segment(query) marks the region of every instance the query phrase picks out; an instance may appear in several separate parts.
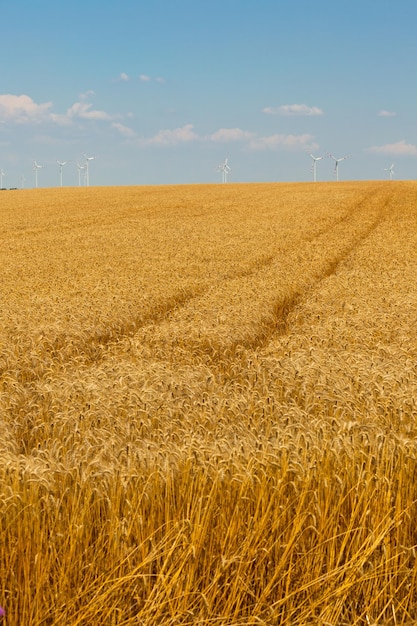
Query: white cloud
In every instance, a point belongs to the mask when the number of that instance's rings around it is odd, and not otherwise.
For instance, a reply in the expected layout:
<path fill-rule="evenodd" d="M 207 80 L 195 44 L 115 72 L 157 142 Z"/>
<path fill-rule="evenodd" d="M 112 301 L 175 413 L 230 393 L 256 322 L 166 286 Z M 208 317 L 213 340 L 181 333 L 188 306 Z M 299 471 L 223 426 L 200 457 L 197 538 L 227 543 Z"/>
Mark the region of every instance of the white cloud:
<path fill-rule="evenodd" d="M 378 116 L 385 117 L 395 117 L 397 114 L 394 112 L 393 112 L 386 110 L 381 110 L 378 112 Z"/>
<path fill-rule="evenodd" d="M 236 141 L 249 140 L 255 137 L 253 133 L 236 128 L 222 128 L 209 135 L 205 138 L 210 141 L 222 143 L 226 143 L 232 141 Z"/>
<path fill-rule="evenodd" d="M 150 76 L 146 74 L 143 73 L 139 75 L 139 80 L 144 83 L 155 82 L 162 84 L 166 83 L 165 82 L 165 80 L 162 76 L 154 77 Z"/>
<path fill-rule="evenodd" d="M 168 129 L 164 129 L 160 131 L 152 137 L 147 139 L 143 138 L 138 141 L 139 145 L 158 146 L 171 146 L 194 141 L 200 139 L 199 135 L 193 131 L 194 126 L 191 123 L 186 125 L 172 130 Z"/>
<path fill-rule="evenodd" d="M 52 103 L 48 102 L 39 104 L 27 95 L 20 95 L 6 94 L 0 95 L 0 123 L 5 122 L 19 124 L 29 124 L 36 125 L 52 123 L 61 126 L 69 126 L 78 121 L 89 121 L 110 122 L 113 127 L 121 134 L 126 137 L 135 137 L 134 131 L 125 125 L 117 123 L 116 120 L 121 119 L 122 115 L 112 115 L 103 110 L 93 108 L 93 104 L 87 100 L 95 93 L 91 90 L 79 95 L 79 101 L 75 102 L 67 109 L 65 113 L 56 113 L 52 111 Z M 44 142 L 46 137 L 49 143 L 49 134 L 39 134 L 37 140 L 39 142 Z"/>
<path fill-rule="evenodd" d="M 87 90 L 86 92 L 79 94 L 80 101 L 81 100 L 87 100 L 96 94 L 95 93 L 93 90 Z"/>
<path fill-rule="evenodd" d="M 238 141 L 242 142 L 247 149 L 254 150 L 276 150 L 280 149 L 295 150 L 316 150 L 320 147 L 314 140 L 314 136 L 309 134 L 296 135 L 288 134 L 276 134 L 268 136 L 259 137 L 254 133 L 237 128 L 222 128 L 208 135 L 200 135 L 195 131 L 193 124 L 188 124 L 182 127 L 173 129 L 164 129 L 160 131 L 152 137 L 148 138 L 138 138 L 135 143 L 141 146 L 170 146 L 197 141 L 221 143 L 234 142 Z M 123 125 L 112 124 L 116 128 Z"/>
<path fill-rule="evenodd" d="M 315 138 L 309 134 L 296 135 L 288 134 L 275 134 L 270 136 L 260 137 L 249 142 L 249 148 L 253 150 L 276 150 L 281 148 L 295 150 L 299 149 L 306 150 L 317 150 L 320 146 L 312 140 Z"/>
<path fill-rule="evenodd" d="M 5 94 L 0 96 L 0 121 L 10 121 L 18 123 L 38 122 L 48 117 L 52 104 L 53 103 L 49 102 L 38 104 L 31 98 L 27 95 L 21 95 Z"/>
<path fill-rule="evenodd" d="M 224 143 L 236 141 L 248 141 L 254 138 L 256 134 L 236 128 L 222 128 L 206 136 L 201 136 L 196 133 L 192 124 L 187 124 L 185 126 L 173 129 L 163 129 L 151 138 L 142 138 L 137 142 L 141 145 L 146 145 L 171 146 L 194 141 L 206 141 L 218 143 Z"/>
<path fill-rule="evenodd" d="M 76 120 L 108 121 L 112 121 L 121 117 L 118 115 L 111 115 L 102 110 L 93 109 L 92 103 L 86 100 L 95 92 L 89 91 L 79 95 L 80 100 L 71 105 L 64 114 L 51 113 L 48 118 L 58 125 L 64 126 L 72 124 Z"/>
<path fill-rule="evenodd" d="M 271 115 L 294 116 L 319 116 L 323 115 L 323 110 L 315 106 L 312 107 L 305 104 L 285 104 L 275 108 L 271 107 L 265 107 L 261 112 Z"/>
<path fill-rule="evenodd" d="M 120 123 L 116 122 L 115 122 L 111 124 L 112 128 L 116 129 L 120 134 L 126 137 L 130 138 L 135 137 L 136 134 L 134 130 Z"/>
<path fill-rule="evenodd" d="M 61 114 L 51 113 L 49 117 L 52 122 L 61 126 L 67 126 L 71 124 L 72 124 L 72 119 L 69 118 L 67 114 Z"/>
<path fill-rule="evenodd" d="M 119 80 L 124 81 L 129 81 L 130 79 L 129 75 L 124 72 L 121 72 L 119 76 Z"/>
<path fill-rule="evenodd" d="M 87 102 L 76 102 L 68 109 L 66 114 L 69 119 L 78 118 L 92 120 L 111 120 L 115 117 L 110 115 L 104 111 L 92 109 L 92 104 Z"/>
<path fill-rule="evenodd" d="M 387 144 L 380 146 L 375 146 L 368 149 L 367 151 L 375 154 L 379 154 L 389 156 L 417 156 L 417 146 L 413 144 L 406 143 L 405 140 L 402 140 L 392 144 Z"/>

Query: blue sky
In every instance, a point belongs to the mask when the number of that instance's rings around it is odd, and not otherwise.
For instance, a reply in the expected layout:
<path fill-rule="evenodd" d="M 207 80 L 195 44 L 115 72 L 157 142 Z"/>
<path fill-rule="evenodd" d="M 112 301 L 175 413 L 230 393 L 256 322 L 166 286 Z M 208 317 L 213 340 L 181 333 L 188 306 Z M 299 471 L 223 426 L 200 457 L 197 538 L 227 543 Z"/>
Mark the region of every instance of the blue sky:
<path fill-rule="evenodd" d="M 90 185 L 125 185 L 221 182 L 218 166 L 227 156 L 231 169 L 229 182 L 312 181 L 311 152 L 318 157 L 330 152 L 337 157 L 352 155 L 339 166 L 339 180 L 384 179 L 392 162 L 397 179 L 417 179 L 417 83 L 415 79 L 417 55 L 417 0 L 157 0 L 121 0 L 111 3 L 95 0 L 49 1 L 0 0 L 1 37 L 0 42 L 0 168 L 4 171 L 3 186 L 34 187 L 33 160 L 44 167 L 38 170 L 38 187 L 51 187 L 60 185 L 58 161 L 69 161 L 62 169 L 63 185 L 84 184 L 84 155 L 97 157 L 89 162 Z M 328 157 L 317 163 L 317 180 L 334 180 L 334 161 Z"/>

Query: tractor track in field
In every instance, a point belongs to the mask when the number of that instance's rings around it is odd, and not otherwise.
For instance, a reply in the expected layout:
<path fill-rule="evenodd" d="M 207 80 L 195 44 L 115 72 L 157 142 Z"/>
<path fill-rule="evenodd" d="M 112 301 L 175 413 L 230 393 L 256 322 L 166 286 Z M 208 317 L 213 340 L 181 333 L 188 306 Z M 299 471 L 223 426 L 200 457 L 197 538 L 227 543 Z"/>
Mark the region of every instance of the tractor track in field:
<path fill-rule="evenodd" d="M 159 305 L 156 313 L 152 312 L 138 317 L 111 329 L 106 329 L 93 335 L 91 343 L 101 349 L 106 346 L 133 335 L 140 329 L 150 324 L 158 324 L 167 320 L 173 315 L 179 312 L 192 302 L 204 297 L 210 290 L 217 287 L 218 283 L 204 285 L 201 289 L 180 292 Z M 382 217 L 383 206 L 378 213 L 375 219 L 368 226 L 343 252 L 341 256 L 328 260 L 319 276 L 315 278 L 314 283 L 308 291 L 296 292 L 282 301 L 278 301 L 274 306 L 274 315 L 275 321 L 271 328 L 272 332 L 279 332 L 286 327 L 287 319 L 291 312 L 311 290 L 323 280 L 335 272 L 340 263 L 344 261 L 354 250 L 378 225 Z M 319 231 L 300 240 L 300 244 L 306 242 L 310 244 L 318 243 L 332 233 L 341 228 L 349 227 L 349 222 L 354 222 L 359 209 L 365 211 L 369 202 L 375 195 L 375 191 L 371 191 L 361 198 L 359 202 L 351 207 L 344 215 L 331 225 Z M 226 285 L 240 278 L 254 278 L 264 270 L 269 268 L 277 262 L 275 257 L 270 254 L 263 255 L 249 267 L 239 269 L 229 273 L 221 280 L 221 285 Z M 385 205 L 389 202 L 387 198 Z"/>
<path fill-rule="evenodd" d="M 180 318 L 190 305 L 204 313 L 205 298 L 210 291 L 218 289 L 223 294 L 219 301 L 219 307 L 227 301 L 227 289 L 232 294 L 237 287 L 233 282 L 244 277 L 255 286 L 262 272 L 267 274 L 272 293 L 279 278 L 278 270 L 282 265 L 282 261 L 270 255 L 261 256 L 250 266 L 238 269 L 218 282 L 208 283 L 198 288 L 180 290 L 154 308 L 134 318 L 113 323 L 112 327 L 106 326 L 80 336 L 59 335 L 44 339 L 41 345 L 22 346 L 16 355 L 16 364 L 23 362 L 14 373 L 22 384 L 27 385 L 43 378 L 46 373 L 73 363 L 74 367 L 98 364 L 125 339 L 133 336 L 143 328 L 164 325 L 166 334 L 163 343 L 171 342 L 170 358 L 175 361 L 175 346 L 180 345 L 190 351 L 206 355 L 210 360 L 226 349 L 229 354 L 242 349 L 258 349 L 264 347 L 273 338 L 290 332 L 290 315 L 307 300 L 323 281 L 335 274 L 341 264 L 376 230 L 383 220 L 391 200 L 385 192 L 374 192 L 364 197 L 331 227 L 323 229 L 314 235 L 300 240 L 300 245 L 305 247 L 302 261 L 306 271 L 303 280 L 297 282 L 290 274 L 287 282 L 296 289 L 288 288 L 284 297 L 271 298 L 270 313 L 266 319 L 255 319 L 249 334 L 235 338 L 231 332 L 226 345 L 208 341 L 203 332 L 197 338 L 176 336 L 175 320 Z M 30 352 L 34 350 L 46 357 L 44 366 L 29 367 L 23 363 L 32 361 Z M 291 270 L 298 271 L 297 251 L 293 251 L 286 262 Z M 362 227 L 360 220 L 365 211 L 368 217 Z M 238 320 L 239 311 L 234 311 L 233 316 Z"/>
<path fill-rule="evenodd" d="M 294 310 L 302 305 L 320 285 L 324 281 L 336 273 L 340 265 L 349 258 L 362 243 L 377 229 L 384 219 L 390 200 L 384 193 L 373 192 L 360 200 L 351 210 L 334 224 L 332 228 L 323 229 L 308 241 L 307 252 L 303 261 L 306 270 L 305 279 L 297 282 L 290 275 L 288 281 L 297 285 L 295 290 L 288 289 L 288 294 L 271 302 L 271 311 L 267 319 L 255 320 L 250 333 L 245 337 L 235 338 L 231 335 L 227 345 L 209 340 L 202 329 L 201 333 L 188 336 L 182 335 L 183 331 L 177 331 L 176 324 L 190 304 L 198 311 L 204 310 L 207 304 L 205 298 L 210 289 L 217 289 L 223 294 L 219 301 L 223 307 L 227 299 L 227 288 L 236 289 L 234 280 L 244 277 L 252 280 L 255 286 L 264 270 L 271 275 L 269 279 L 272 293 L 279 279 L 275 271 L 280 269 L 283 261 L 269 257 L 249 271 L 237 272 L 226 278 L 220 283 L 184 299 L 178 306 L 171 307 L 165 314 L 156 320 L 147 320 L 151 323 L 165 324 L 165 332 L 160 342 L 165 345 L 171 344 L 170 359 L 175 360 L 176 345 L 194 354 L 204 354 L 214 364 L 219 355 L 226 350 L 229 355 L 242 349 L 258 349 L 264 347 L 274 337 L 284 335 L 290 331 L 289 319 Z M 295 258 L 289 259 L 288 263 L 297 269 L 296 253 Z M 323 256 L 317 264 L 318 251 L 323 250 Z M 359 223 L 365 211 L 367 215 L 364 224 Z M 124 332 L 116 339 L 120 340 L 128 333 Z M 299 245 L 305 245 L 307 239 L 302 239 Z M 221 317 L 222 311 L 219 307 L 218 313 Z M 235 311 L 237 318 L 240 311 Z"/>
<path fill-rule="evenodd" d="M 7 365 L 0 362 L 0 379 L 8 379 L 8 373 L 11 369 L 17 381 L 25 385 L 31 384 L 43 378 L 46 373 L 50 373 L 52 369 L 61 368 L 74 361 L 77 365 L 98 363 L 105 358 L 109 349 L 113 349 L 116 344 L 126 338 L 134 336 L 142 328 L 153 325 L 157 326 L 179 312 L 192 302 L 202 297 L 213 288 L 213 284 L 206 284 L 199 289 L 183 289 L 173 294 L 165 300 L 158 302 L 154 308 L 135 317 L 115 323 L 111 326 L 100 327 L 93 331 L 87 331 L 79 337 L 65 333 L 59 333 L 51 337 L 44 334 L 35 344 L 30 338 L 26 342 L 19 339 L 13 347 L 14 355 L 14 362 Z M 245 268 L 238 269 L 224 277 L 223 283 L 228 283 L 236 279 L 245 277 L 250 278 L 269 266 L 274 262 L 274 256 L 263 255 L 251 265 Z M 42 353 L 43 362 L 37 361 L 36 352 Z M 36 360 L 36 367 L 32 366 Z M 13 345 L 13 336 L 10 341 Z"/>
<path fill-rule="evenodd" d="M 272 311 L 268 319 L 261 321 L 250 336 L 236 341 L 232 339 L 227 348 L 228 355 L 243 349 L 258 350 L 264 347 L 275 338 L 287 334 L 291 331 L 290 318 L 293 312 L 311 297 L 324 281 L 336 273 L 338 269 L 372 234 L 384 221 L 391 199 L 384 194 L 373 193 L 360 201 L 349 213 L 342 218 L 330 229 L 324 229 L 309 241 L 311 248 L 311 260 L 315 258 L 315 249 L 319 247 L 325 249 L 332 248 L 332 244 L 338 244 L 339 233 L 346 237 L 345 229 L 352 229 L 352 235 L 341 249 L 324 256 L 323 261 L 319 267 L 310 267 L 310 272 L 306 274 L 305 281 L 300 283 L 299 287 L 278 299 L 271 305 Z M 210 357 L 217 358 L 222 349 L 220 345 L 214 345 L 206 341 L 194 345 L 194 350 L 203 351 Z M 372 198 L 374 206 L 374 216 L 368 220 L 365 226 L 356 232 L 358 209 L 369 212 L 369 203 Z"/>
<path fill-rule="evenodd" d="M 273 337 L 282 336 L 290 332 L 291 327 L 289 321 L 290 316 L 295 310 L 303 305 L 320 286 L 324 281 L 336 273 L 338 269 L 379 227 L 384 221 L 391 199 L 384 194 L 384 201 L 377 211 L 374 219 L 336 256 L 326 259 L 320 272 L 306 289 L 296 290 L 283 299 L 276 302 L 274 306 L 274 318 L 269 327 L 268 332 L 263 328 L 260 334 L 243 346 L 251 349 L 263 348 Z M 324 230 L 310 242 L 318 243 L 320 239 L 325 238 L 330 232 L 334 234 L 337 229 L 348 224 L 354 217 L 358 208 L 365 209 L 369 200 L 376 194 L 370 194 L 345 216 L 337 222 L 336 227 Z"/>

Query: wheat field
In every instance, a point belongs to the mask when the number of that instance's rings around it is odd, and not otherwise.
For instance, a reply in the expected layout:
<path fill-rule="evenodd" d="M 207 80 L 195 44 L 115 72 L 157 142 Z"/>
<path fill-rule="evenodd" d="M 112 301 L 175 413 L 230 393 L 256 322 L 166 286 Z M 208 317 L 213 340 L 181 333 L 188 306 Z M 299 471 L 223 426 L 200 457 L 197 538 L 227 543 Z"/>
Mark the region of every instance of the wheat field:
<path fill-rule="evenodd" d="M 295 626 L 406 625 L 417 624 L 417 182 L 378 182 L 214 185 L 20 190 L 1 192 L 0 375 L 0 599 L 8 626 L 241 626 L 276 625 Z"/>

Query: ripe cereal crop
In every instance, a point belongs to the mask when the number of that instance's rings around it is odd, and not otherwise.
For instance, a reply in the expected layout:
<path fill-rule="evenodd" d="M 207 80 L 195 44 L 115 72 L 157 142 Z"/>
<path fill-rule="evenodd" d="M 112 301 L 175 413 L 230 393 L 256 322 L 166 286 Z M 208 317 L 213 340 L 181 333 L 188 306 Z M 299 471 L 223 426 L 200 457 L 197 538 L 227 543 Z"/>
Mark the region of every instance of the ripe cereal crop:
<path fill-rule="evenodd" d="M 417 182 L 377 182 L 219 185 L 21 190 L 1 193 L 0 419 L 3 442 L 0 451 L 0 600 L 8 626 L 193 626 L 294 626 L 409 625 L 417 623 L 417 286 Z"/>

